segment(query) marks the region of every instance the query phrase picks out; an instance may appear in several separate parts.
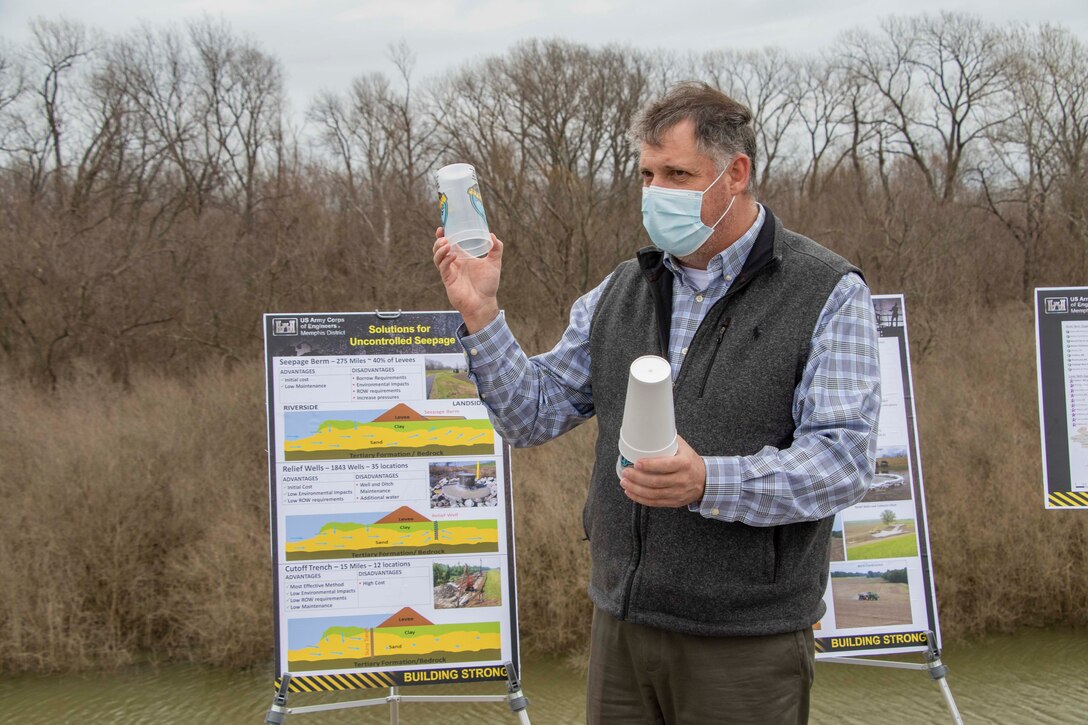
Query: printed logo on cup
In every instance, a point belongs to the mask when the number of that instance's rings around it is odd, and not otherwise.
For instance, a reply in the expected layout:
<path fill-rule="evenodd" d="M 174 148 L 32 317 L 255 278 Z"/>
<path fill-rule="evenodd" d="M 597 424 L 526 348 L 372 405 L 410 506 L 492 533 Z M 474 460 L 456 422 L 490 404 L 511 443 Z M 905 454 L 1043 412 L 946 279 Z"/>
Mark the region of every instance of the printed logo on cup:
<path fill-rule="evenodd" d="M 485 212 L 483 199 L 474 167 L 465 163 L 455 163 L 443 167 L 435 172 L 435 181 L 439 196 L 439 202 L 442 225 L 450 244 L 472 257 L 486 257 L 492 246 L 492 242 Z"/>
<path fill-rule="evenodd" d="M 484 209 L 482 196 L 478 184 L 474 184 L 467 191 L 470 201 L 473 207 L 483 220 L 486 225 L 487 222 L 486 215 Z"/>

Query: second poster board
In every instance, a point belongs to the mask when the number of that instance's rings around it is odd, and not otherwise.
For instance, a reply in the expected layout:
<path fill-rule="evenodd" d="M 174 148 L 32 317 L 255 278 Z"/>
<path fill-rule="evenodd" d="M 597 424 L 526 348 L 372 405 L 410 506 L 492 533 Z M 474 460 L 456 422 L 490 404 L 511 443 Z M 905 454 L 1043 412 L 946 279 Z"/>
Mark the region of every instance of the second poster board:
<path fill-rule="evenodd" d="M 864 500 L 836 515 L 833 531 L 829 584 L 824 596 L 828 611 L 815 628 L 817 657 L 879 655 L 927 650 L 926 630 L 935 632 L 940 647 L 939 630 L 910 364 L 905 305 L 903 295 L 878 295 L 873 298 L 878 327 L 882 406 L 879 420 L 875 478 Z"/>

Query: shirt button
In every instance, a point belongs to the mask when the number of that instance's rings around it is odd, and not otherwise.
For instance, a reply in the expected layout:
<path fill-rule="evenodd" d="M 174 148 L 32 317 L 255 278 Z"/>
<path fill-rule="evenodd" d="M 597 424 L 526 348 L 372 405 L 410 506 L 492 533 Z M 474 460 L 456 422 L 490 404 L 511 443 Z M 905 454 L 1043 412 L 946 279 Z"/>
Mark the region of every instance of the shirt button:
<path fill-rule="evenodd" d="M 727 282 L 731 282 L 733 279 L 733 275 L 726 275 L 725 278 Z"/>
<path fill-rule="evenodd" d="M 719 509 L 717 508 L 712 508 L 711 513 L 715 516 L 719 515 Z"/>
<path fill-rule="evenodd" d="M 478 354 L 478 349 L 476 348 L 471 348 L 469 353 L 473 356 L 477 356 Z"/>
<path fill-rule="evenodd" d="M 686 355 L 688 351 L 688 349 L 689 348 L 685 347 L 681 349 L 681 354 Z"/>
<path fill-rule="evenodd" d="M 701 294 L 695 297 L 696 302 L 701 302 L 704 300 L 704 296 Z"/>

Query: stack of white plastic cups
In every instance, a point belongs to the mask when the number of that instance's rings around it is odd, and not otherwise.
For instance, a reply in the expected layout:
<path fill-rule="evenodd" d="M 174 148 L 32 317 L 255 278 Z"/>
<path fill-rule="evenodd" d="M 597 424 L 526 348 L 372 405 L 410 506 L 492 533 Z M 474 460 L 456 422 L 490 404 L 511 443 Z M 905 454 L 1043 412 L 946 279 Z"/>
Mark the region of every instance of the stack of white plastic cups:
<path fill-rule="evenodd" d="M 643 458 L 675 455 L 678 449 L 675 422 L 670 362 L 658 356 L 648 355 L 637 358 L 630 366 L 624 414 L 618 444 L 620 455 L 617 465 L 617 474 L 622 476 L 622 469 Z"/>

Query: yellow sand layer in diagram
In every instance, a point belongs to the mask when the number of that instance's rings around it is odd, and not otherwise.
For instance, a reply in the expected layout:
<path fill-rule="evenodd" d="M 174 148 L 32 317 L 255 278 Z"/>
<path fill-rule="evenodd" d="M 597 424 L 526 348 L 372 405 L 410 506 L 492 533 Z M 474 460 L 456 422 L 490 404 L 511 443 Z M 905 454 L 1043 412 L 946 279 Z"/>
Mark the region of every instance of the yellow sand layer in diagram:
<path fill-rule="evenodd" d="M 335 635 L 323 637 L 317 645 L 288 651 L 288 661 L 319 661 L 328 659 L 355 658 L 365 658 L 371 656 L 371 630 L 367 630 L 350 637 Z"/>
<path fill-rule="evenodd" d="M 379 524 L 351 529 L 334 529 L 326 530 L 310 538 L 286 543 L 286 552 L 321 552 L 337 550 L 356 551 L 394 547 L 414 547 L 419 548 L 438 543 L 450 546 L 466 546 L 482 544 L 498 544 L 498 529 L 493 520 L 490 526 L 456 525 L 439 524 L 437 540 L 434 525 L 430 523 L 416 524 Z"/>
<path fill-rule="evenodd" d="M 494 633 L 461 630 L 429 635 L 407 637 L 381 630 L 374 630 L 374 650 L 371 656 L 369 632 L 346 638 L 337 636 L 323 638 L 317 645 L 295 650 L 289 650 L 288 659 L 292 662 L 318 662 L 348 658 L 364 658 L 400 654 L 426 655 L 438 652 L 447 653 L 469 652 L 497 649 L 501 647 L 499 632 Z"/>
<path fill-rule="evenodd" d="M 327 428 L 305 438 L 287 442 L 286 447 L 287 451 L 327 451 L 332 449 L 363 450 L 378 448 L 421 448 L 429 446 L 451 447 L 489 445 L 494 445 L 494 432 L 485 421 L 474 421 L 467 425 L 444 425 L 429 431 L 417 425 L 383 424 L 361 424 L 356 428 Z"/>

